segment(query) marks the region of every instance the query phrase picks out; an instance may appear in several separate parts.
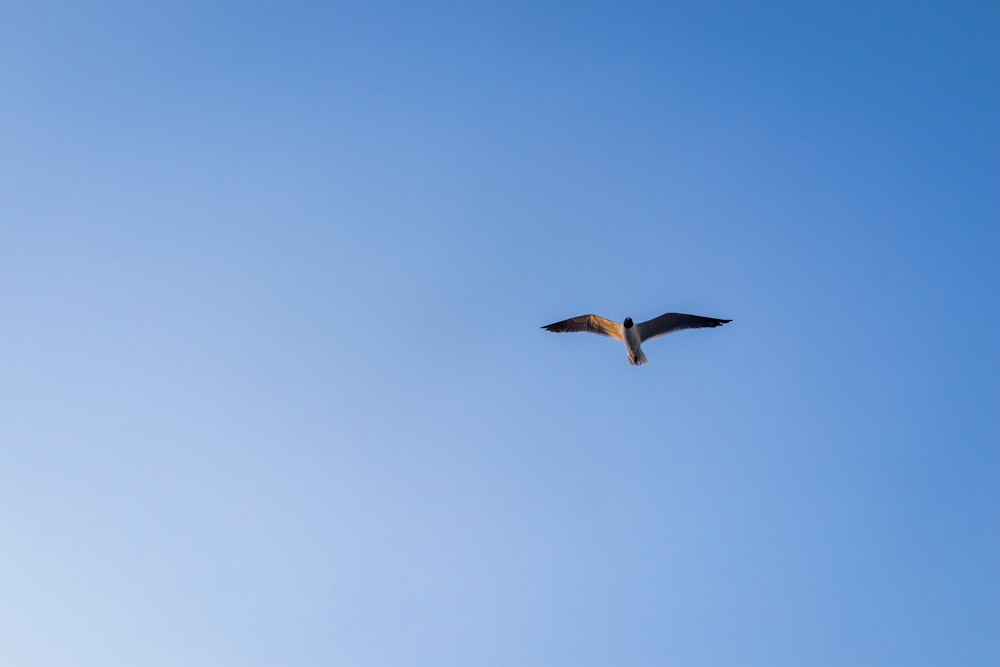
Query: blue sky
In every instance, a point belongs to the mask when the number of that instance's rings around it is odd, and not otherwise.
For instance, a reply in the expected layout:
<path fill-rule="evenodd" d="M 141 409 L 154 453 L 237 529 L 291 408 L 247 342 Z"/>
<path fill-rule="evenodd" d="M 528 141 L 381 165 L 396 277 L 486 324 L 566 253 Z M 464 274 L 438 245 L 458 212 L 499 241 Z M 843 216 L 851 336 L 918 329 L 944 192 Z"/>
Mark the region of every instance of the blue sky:
<path fill-rule="evenodd" d="M 13 2 L 0 9 L 0 377 L 0 663 L 15 665 L 577 666 L 992 665 L 1000 662 L 1000 360 L 998 355 L 1000 19 L 995 3 L 536 3 Z M 734 319 L 721 329 L 680 333 L 646 345 L 650 365 L 630 368 L 620 344 L 593 336 L 552 336 L 538 326 L 581 313 L 645 319 L 670 310 Z"/>

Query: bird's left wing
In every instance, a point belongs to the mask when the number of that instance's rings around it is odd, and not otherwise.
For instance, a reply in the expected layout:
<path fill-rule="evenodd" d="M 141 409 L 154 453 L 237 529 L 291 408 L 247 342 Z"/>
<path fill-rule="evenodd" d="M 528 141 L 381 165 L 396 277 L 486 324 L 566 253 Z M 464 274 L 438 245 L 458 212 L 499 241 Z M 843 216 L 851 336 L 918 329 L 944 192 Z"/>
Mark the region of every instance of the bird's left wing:
<path fill-rule="evenodd" d="M 637 330 L 641 342 L 679 330 L 695 328 L 717 327 L 732 320 L 721 319 L 678 313 L 667 313 L 648 321 L 637 324 Z"/>
<path fill-rule="evenodd" d="M 610 337 L 622 342 L 622 325 L 612 321 L 592 314 L 575 317 L 541 327 L 549 331 L 559 333 L 568 332 L 588 332 Z"/>

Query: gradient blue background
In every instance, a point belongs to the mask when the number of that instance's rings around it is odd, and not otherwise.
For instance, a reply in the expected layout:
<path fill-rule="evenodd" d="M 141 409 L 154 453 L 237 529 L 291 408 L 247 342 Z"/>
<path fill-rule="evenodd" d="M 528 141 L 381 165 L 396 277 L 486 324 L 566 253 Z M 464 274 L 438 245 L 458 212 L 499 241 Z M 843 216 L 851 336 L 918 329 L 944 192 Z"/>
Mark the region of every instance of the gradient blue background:
<path fill-rule="evenodd" d="M 996 3 L 549 3 L 15 2 L 0 8 L 0 657 L 2 665 L 147 666 L 920 666 L 1000 664 L 1000 197 L 1000 12 Z M 721 329 L 680 333 L 647 345 L 648 367 L 629 367 L 621 344 L 594 336 L 548 334 L 538 326 L 581 313 L 645 319 L 672 310 L 734 319 Z"/>

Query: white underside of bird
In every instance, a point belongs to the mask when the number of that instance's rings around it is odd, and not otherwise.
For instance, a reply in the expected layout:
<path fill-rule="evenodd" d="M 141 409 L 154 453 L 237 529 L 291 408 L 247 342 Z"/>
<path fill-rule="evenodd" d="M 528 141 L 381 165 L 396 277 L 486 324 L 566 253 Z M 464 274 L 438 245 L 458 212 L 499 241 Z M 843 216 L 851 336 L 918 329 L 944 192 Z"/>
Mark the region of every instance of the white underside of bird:
<path fill-rule="evenodd" d="M 623 341 L 627 351 L 630 365 L 642 365 L 649 362 L 641 347 L 641 340 L 636 326 L 627 328 L 622 327 Z"/>
<path fill-rule="evenodd" d="M 621 324 L 593 314 L 583 315 L 543 326 L 546 330 L 559 333 L 574 332 L 589 332 L 609 337 L 624 342 L 630 365 L 642 365 L 649 362 L 640 345 L 645 341 L 683 329 L 717 327 L 732 320 L 720 319 L 680 313 L 666 313 L 643 323 L 634 324 L 629 316 Z"/>

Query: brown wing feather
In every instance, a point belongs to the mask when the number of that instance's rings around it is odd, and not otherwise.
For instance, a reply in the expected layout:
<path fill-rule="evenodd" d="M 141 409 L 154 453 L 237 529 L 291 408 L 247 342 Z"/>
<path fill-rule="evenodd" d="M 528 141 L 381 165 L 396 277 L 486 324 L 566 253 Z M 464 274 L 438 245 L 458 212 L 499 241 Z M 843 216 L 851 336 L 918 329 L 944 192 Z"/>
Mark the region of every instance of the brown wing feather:
<path fill-rule="evenodd" d="M 622 341 L 622 325 L 607 319 L 591 314 L 571 318 L 541 327 L 551 332 L 563 333 L 568 332 L 588 332 L 610 337 Z"/>
<path fill-rule="evenodd" d="M 730 322 L 732 320 L 714 318 L 678 313 L 668 313 L 637 325 L 641 342 L 663 335 L 684 329 L 714 327 Z"/>

